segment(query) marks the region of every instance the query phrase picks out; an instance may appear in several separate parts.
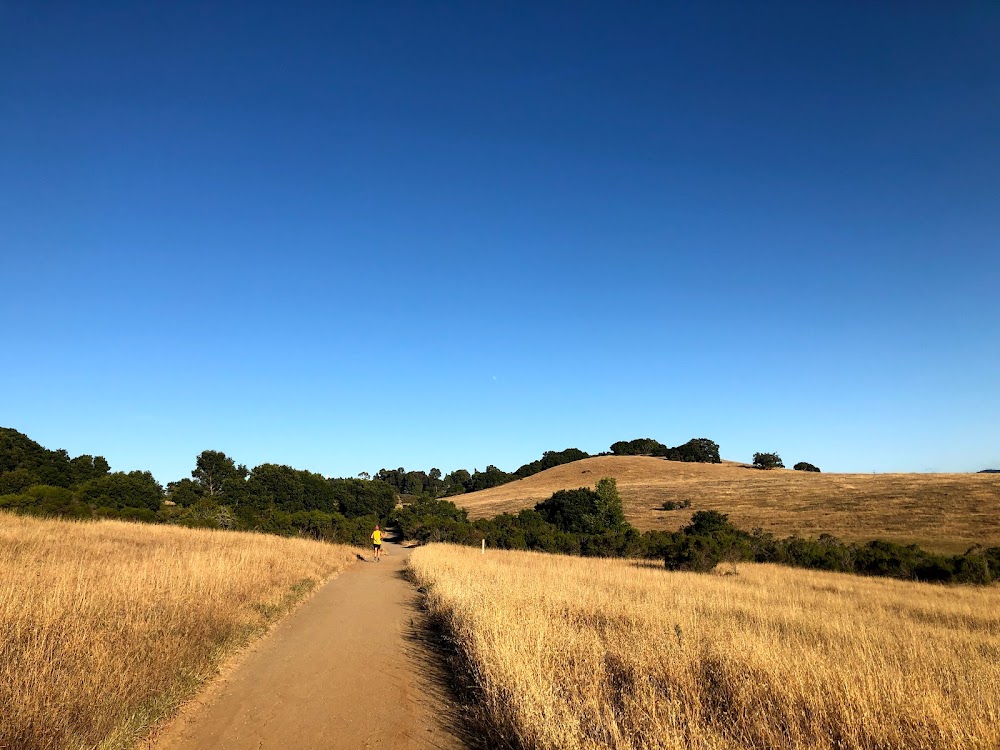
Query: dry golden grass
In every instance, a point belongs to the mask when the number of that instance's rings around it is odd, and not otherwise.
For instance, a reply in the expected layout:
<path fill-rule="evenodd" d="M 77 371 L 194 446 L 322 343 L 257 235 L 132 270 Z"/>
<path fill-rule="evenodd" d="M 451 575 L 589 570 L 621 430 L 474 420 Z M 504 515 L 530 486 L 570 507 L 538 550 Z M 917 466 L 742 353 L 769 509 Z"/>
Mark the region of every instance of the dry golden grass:
<path fill-rule="evenodd" d="M 675 530 L 686 524 L 695 510 L 717 510 L 729 514 L 732 521 L 748 530 L 758 526 L 779 536 L 831 534 L 853 542 L 879 538 L 905 544 L 916 543 L 934 552 L 961 553 L 974 544 L 1000 547 L 1000 474 L 821 474 L 788 470 L 758 471 L 738 463 L 698 464 L 667 461 L 653 457 L 596 457 L 556 467 L 520 481 L 454 498 L 457 504 L 468 509 L 473 519 L 528 508 L 559 490 L 595 485 L 602 476 L 616 477 L 628 520 L 639 529 Z M 660 511 L 667 500 L 692 502 L 690 510 Z"/>
<path fill-rule="evenodd" d="M 262 630 L 317 583 L 337 573 L 355 559 L 354 550 L 315 542 L 252 534 L 192 530 L 117 522 L 77 523 L 0 515 L 0 748 L 124 748 L 212 674 L 221 657 Z"/>
<path fill-rule="evenodd" d="M 481 690 L 484 708 L 501 735 L 515 736 L 525 748 L 649 750 L 654 748 L 844 750 L 984 750 L 1000 748 L 1000 589 L 941 586 L 747 564 L 732 576 L 674 573 L 637 561 L 584 559 L 522 552 L 493 552 L 446 545 L 433 545 L 416 550 L 409 563 L 418 582 L 426 587 L 429 606 L 451 628 Z"/>

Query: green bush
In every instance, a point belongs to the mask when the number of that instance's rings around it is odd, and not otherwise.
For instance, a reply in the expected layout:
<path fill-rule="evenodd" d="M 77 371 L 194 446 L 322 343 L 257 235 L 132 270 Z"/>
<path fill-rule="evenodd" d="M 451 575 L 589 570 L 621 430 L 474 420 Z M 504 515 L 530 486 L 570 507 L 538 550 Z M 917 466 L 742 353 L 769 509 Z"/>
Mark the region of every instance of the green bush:
<path fill-rule="evenodd" d="M 152 510 L 148 508 L 141 508 L 125 507 L 120 510 L 119 515 L 121 520 L 149 523 L 153 523 L 157 520 L 156 513 Z"/>
<path fill-rule="evenodd" d="M 691 507 L 691 502 L 689 499 L 682 501 L 665 501 L 662 506 L 662 510 L 669 511 L 680 509 L 686 509 Z"/>
<path fill-rule="evenodd" d="M 617 530 L 625 524 L 624 514 L 615 478 L 605 477 L 598 482 L 596 491 L 584 488 L 557 491 L 547 500 L 536 505 L 535 509 L 544 520 L 552 524 L 561 531 L 580 534 L 601 534 L 608 530 Z"/>
<path fill-rule="evenodd" d="M 794 470 L 799 471 L 817 472 L 818 474 L 821 470 L 813 464 L 806 462 L 797 462 L 793 467 Z"/>

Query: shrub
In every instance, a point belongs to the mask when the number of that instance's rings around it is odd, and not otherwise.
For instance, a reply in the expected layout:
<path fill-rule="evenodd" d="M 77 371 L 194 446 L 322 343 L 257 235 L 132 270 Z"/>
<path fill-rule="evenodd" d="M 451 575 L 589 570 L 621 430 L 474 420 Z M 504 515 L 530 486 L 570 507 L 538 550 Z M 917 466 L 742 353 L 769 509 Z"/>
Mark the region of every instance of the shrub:
<path fill-rule="evenodd" d="M 815 472 L 819 473 L 821 470 L 816 466 L 810 463 L 806 462 L 797 462 L 793 467 L 794 470 L 799 471 Z"/>
<path fill-rule="evenodd" d="M 758 453 L 753 454 L 753 466 L 758 469 L 767 470 L 778 468 L 785 468 L 782 460 L 777 453 Z"/>
<path fill-rule="evenodd" d="M 698 511 L 692 516 L 691 523 L 673 536 L 672 542 L 664 551 L 664 564 L 667 569 L 701 572 L 711 571 L 720 562 L 752 559 L 753 551 L 750 535 L 738 528 L 729 521 L 727 515 L 716 511 Z"/>
<path fill-rule="evenodd" d="M 691 507 L 691 500 L 685 500 L 683 501 L 665 501 L 662 507 L 663 510 L 669 511 L 681 509 L 686 509 Z"/>

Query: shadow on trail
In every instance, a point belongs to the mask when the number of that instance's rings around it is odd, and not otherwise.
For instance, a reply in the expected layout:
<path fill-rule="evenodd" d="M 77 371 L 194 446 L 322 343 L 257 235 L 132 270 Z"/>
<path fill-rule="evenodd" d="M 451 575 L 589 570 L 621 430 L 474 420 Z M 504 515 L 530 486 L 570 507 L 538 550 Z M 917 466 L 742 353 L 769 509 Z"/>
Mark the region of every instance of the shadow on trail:
<path fill-rule="evenodd" d="M 425 681 L 424 699 L 430 702 L 432 711 L 451 732 L 471 750 L 520 750 L 520 746 L 489 722 L 480 703 L 481 692 L 467 664 L 445 626 L 429 613 L 423 603 L 423 595 L 419 594 L 412 606 L 412 616 L 403 634 L 409 658 L 419 666 Z M 416 585 L 405 569 L 395 574 L 411 585 Z"/>

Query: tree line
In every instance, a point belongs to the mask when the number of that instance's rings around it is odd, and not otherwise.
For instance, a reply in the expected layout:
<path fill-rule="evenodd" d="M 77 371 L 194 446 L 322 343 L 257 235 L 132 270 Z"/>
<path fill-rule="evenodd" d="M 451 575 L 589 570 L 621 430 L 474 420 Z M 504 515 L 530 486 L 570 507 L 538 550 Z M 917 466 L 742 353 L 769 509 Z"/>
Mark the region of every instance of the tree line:
<path fill-rule="evenodd" d="M 396 504 L 396 491 L 381 480 L 327 478 L 319 474 L 269 462 L 249 470 L 220 451 L 207 450 L 198 455 L 190 477 L 169 483 L 165 489 L 148 471 L 112 472 L 104 457 L 83 456 L 71 459 L 65 451 L 49 451 L 16 430 L 0 427 L 0 510 L 79 519 L 104 518 L 175 524 L 192 527 L 258 531 L 286 535 L 305 535 L 320 539 L 353 544 L 365 544 L 373 524 L 386 522 Z"/>
<path fill-rule="evenodd" d="M 429 498 L 448 497 L 498 486 L 591 455 L 577 448 L 544 452 L 542 457 L 509 473 L 489 464 L 484 471 L 459 469 L 445 475 L 436 467 L 427 472 L 382 469 L 373 476 L 364 472 L 356 478 L 334 478 L 270 462 L 249 469 L 220 451 L 206 450 L 197 456 L 190 476 L 162 486 L 149 471 L 113 472 L 105 457 L 86 454 L 71 458 L 66 450 L 49 450 L 14 429 L 0 427 L 0 510 L 83 519 L 104 518 L 286 534 L 299 534 L 348 543 L 364 543 L 372 525 L 388 521 L 399 496 Z M 690 442 L 700 444 L 702 453 L 687 452 L 688 460 L 700 460 L 697 456 L 718 455 L 718 445 L 704 439 Z"/>
<path fill-rule="evenodd" d="M 570 554 L 661 559 L 668 569 L 706 571 L 721 563 L 745 561 L 770 562 L 809 568 L 937 582 L 986 584 L 1000 580 L 1000 547 L 974 547 L 961 555 L 948 556 L 889 542 L 847 543 L 825 534 L 814 540 L 793 536 L 781 540 L 758 529 L 747 533 L 716 511 L 698 511 L 680 532 L 638 531 L 626 521 L 615 479 L 605 476 L 595 487 L 561 490 L 528 510 L 474 521 L 447 496 L 483 489 L 588 456 L 577 449 L 549 453 L 509 474 L 490 465 L 485 472 L 459 470 L 445 477 L 438 472 L 379 471 L 374 477 L 336 478 L 269 462 L 250 469 L 219 451 L 207 450 L 197 456 L 190 476 L 161 487 L 149 471 L 112 472 L 105 458 L 86 454 L 71 458 L 65 450 L 48 450 L 13 429 L 0 427 L 0 510 L 83 519 L 108 518 L 303 536 L 363 546 L 374 524 L 396 524 L 406 538 L 478 545 L 484 539 L 492 548 L 533 550 Z M 640 455 L 634 451 L 660 451 L 655 442 L 642 439 L 612 445 L 614 455 Z M 685 455 L 701 458 L 717 455 L 717 444 L 698 438 L 680 447 Z"/>

